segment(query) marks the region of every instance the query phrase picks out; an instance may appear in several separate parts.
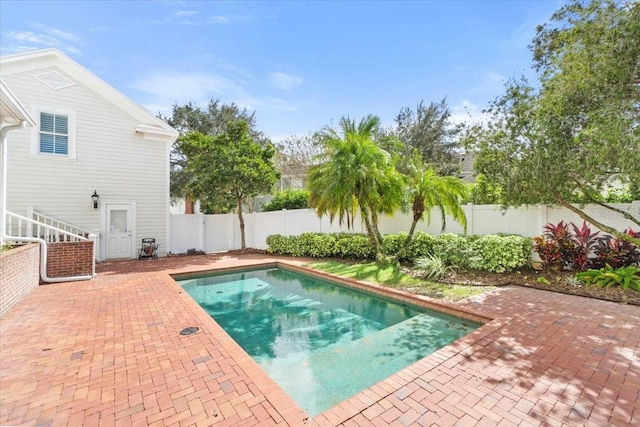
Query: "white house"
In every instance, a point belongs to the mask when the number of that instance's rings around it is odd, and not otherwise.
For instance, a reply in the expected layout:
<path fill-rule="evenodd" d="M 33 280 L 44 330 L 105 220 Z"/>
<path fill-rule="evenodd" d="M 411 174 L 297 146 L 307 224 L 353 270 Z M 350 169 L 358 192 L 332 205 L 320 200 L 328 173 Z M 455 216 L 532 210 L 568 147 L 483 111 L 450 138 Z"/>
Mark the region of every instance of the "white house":
<path fill-rule="evenodd" d="M 178 133 L 166 123 L 154 116 L 55 48 L 0 57 L 0 77 L 34 120 L 34 127 L 12 130 L 7 150 L 6 211 L 52 224 L 59 228 L 69 227 L 99 235 L 96 259 L 137 258 L 142 238 L 155 238 L 160 256 L 166 253 L 169 243 L 169 150 Z M 98 198 L 97 204 L 92 199 L 96 194 Z"/>

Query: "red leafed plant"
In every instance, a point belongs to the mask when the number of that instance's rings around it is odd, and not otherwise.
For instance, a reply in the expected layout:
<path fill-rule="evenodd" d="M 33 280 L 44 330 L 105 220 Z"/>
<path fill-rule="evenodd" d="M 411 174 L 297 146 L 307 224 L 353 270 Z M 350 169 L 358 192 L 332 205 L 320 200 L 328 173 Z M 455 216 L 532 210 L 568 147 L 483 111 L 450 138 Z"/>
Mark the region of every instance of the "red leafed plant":
<path fill-rule="evenodd" d="M 594 249 L 595 258 L 591 262 L 591 268 L 601 268 L 608 265 L 614 268 L 619 268 L 634 265 L 640 266 L 640 248 L 633 243 L 622 238 L 606 235 L 597 240 L 597 244 Z M 636 238 L 640 238 L 640 232 L 636 232 L 631 228 L 624 231 L 629 237 Z"/>
<path fill-rule="evenodd" d="M 548 223 L 543 227 L 545 233 L 541 236 L 534 238 L 534 249 L 537 253 L 545 266 L 556 269 L 584 271 L 591 266 L 591 262 L 593 251 L 599 243 L 598 235 L 599 231 L 592 232 L 584 220 L 581 228 L 572 223 L 567 223 L 561 221 L 557 224 Z"/>
<path fill-rule="evenodd" d="M 556 269 L 562 269 L 562 255 L 560 251 L 560 247 L 558 243 L 554 241 L 545 239 L 545 236 L 536 236 L 534 239 L 534 250 L 539 256 L 544 266 Z"/>
<path fill-rule="evenodd" d="M 587 270 L 590 266 L 590 254 L 592 253 L 598 242 L 597 237 L 600 233 L 599 231 L 591 232 L 591 229 L 587 225 L 586 221 L 583 221 L 582 227 L 578 228 L 575 224 L 571 223 L 576 247 L 573 254 L 573 258 L 572 262 L 574 270 L 582 271 Z"/>

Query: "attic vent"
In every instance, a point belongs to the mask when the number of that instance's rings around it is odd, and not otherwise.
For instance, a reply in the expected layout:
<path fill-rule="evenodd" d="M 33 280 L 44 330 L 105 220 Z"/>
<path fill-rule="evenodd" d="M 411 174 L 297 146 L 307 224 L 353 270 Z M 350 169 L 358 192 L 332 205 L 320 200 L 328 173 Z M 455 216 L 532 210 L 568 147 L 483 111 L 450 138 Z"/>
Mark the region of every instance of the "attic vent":
<path fill-rule="evenodd" d="M 48 72 L 36 75 L 34 77 L 51 88 L 55 90 L 62 89 L 67 87 L 74 86 L 76 83 L 72 81 L 60 73 L 56 71 Z"/>

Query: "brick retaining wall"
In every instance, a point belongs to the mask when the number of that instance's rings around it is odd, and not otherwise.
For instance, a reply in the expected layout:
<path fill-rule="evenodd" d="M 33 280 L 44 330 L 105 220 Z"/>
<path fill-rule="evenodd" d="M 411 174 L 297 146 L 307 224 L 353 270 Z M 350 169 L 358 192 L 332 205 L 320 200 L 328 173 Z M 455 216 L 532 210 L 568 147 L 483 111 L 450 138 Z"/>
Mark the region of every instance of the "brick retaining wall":
<path fill-rule="evenodd" d="M 49 243 L 47 246 L 47 276 L 50 278 L 80 276 L 89 276 L 93 274 L 93 251 L 94 243 L 91 241 L 83 241 L 79 242 L 71 242 Z"/>
<path fill-rule="evenodd" d="M 36 243 L 32 243 L 15 248 L 5 252 L 0 252 L 0 317 L 6 313 L 23 299 L 34 289 L 39 285 L 40 279 L 40 245 Z"/>

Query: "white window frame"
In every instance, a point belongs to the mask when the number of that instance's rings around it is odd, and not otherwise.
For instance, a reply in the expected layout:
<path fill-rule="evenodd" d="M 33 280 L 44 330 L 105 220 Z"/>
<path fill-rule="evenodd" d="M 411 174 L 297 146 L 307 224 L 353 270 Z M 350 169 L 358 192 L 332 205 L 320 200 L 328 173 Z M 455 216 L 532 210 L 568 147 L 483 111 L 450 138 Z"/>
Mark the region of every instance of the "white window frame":
<path fill-rule="evenodd" d="M 63 159 L 76 159 L 76 111 L 64 108 L 48 106 L 35 106 L 32 110 L 32 115 L 35 119 L 37 123 L 32 129 L 31 148 L 31 155 Z M 68 139 L 67 154 L 45 153 L 40 152 L 40 113 L 44 113 L 67 116 L 68 120 Z"/>

